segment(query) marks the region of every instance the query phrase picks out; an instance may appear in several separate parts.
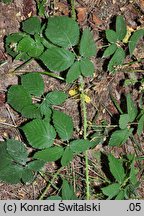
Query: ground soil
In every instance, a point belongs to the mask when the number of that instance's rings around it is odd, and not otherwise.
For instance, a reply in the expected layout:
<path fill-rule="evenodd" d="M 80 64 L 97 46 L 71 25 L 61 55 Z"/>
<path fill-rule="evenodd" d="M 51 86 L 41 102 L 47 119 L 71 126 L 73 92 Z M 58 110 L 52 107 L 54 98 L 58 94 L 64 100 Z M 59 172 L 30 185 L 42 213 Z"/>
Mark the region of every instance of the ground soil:
<path fill-rule="evenodd" d="M 19 61 L 12 61 L 11 57 L 6 54 L 4 46 L 5 35 L 18 31 L 20 27 L 20 22 L 33 15 L 36 15 L 36 5 L 34 0 L 15 0 L 8 4 L 0 3 L 0 62 L 3 62 L 0 66 L 0 141 L 2 141 L 6 138 L 15 138 L 19 139 L 20 135 L 18 131 L 9 125 L 20 125 L 23 120 L 17 113 L 13 111 L 6 102 L 6 92 L 8 87 L 18 82 L 18 74 L 11 73 L 11 71 L 23 63 Z M 102 37 L 104 34 L 104 30 L 110 28 L 116 15 L 121 14 L 125 17 L 128 26 L 134 30 L 144 26 L 144 1 L 142 0 L 135 1 L 123 0 L 118 1 L 112 0 L 76 0 L 76 6 L 77 20 L 82 28 L 90 27 L 93 33 L 95 41 L 99 50 L 103 45 Z M 88 96 L 90 96 L 92 103 L 87 105 L 89 122 L 95 121 L 95 124 L 100 124 L 102 120 L 106 120 L 110 124 L 112 119 L 111 116 L 118 114 L 110 98 L 110 91 L 119 103 L 122 95 L 130 91 L 136 103 L 138 103 L 140 95 L 139 89 L 132 86 L 128 87 L 124 87 L 122 84 L 124 79 L 128 78 L 130 75 L 121 70 L 114 75 L 110 75 L 105 69 L 105 62 L 101 57 L 102 55 L 100 50 L 96 57 L 92 59 L 95 66 L 95 75 L 94 79 L 85 79 Z M 37 199 L 44 189 L 47 183 L 43 177 L 39 175 L 36 179 L 34 183 L 27 185 L 18 184 L 16 185 L 11 185 L 0 182 L 0 199 Z M 48 15 L 70 15 L 70 6 L 67 0 L 61 0 L 51 1 L 49 0 L 47 4 L 46 11 Z M 80 133 L 79 123 L 80 124 L 79 108 L 77 102 L 78 98 L 69 98 L 62 108 L 65 113 L 72 115 L 76 130 Z M 68 91 L 72 86 L 66 85 L 57 80 L 47 76 L 43 76 L 45 83 L 45 91 L 47 92 L 55 89 Z M 132 143 L 130 142 L 120 148 L 114 148 L 113 151 L 116 156 L 118 156 L 123 153 L 132 153 Z M 142 39 L 135 50 L 134 57 L 135 59 L 144 58 L 144 44 Z M 40 66 L 34 61 L 20 70 L 21 74 L 29 71 L 37 71 L 41 70 Z M 144 180 L 140 176 L 140 186 L 138 190 L 138 197 L 144 198 Z M 51 177 L 56 168 L 53 164 L 49 164 L 46 168 L 47 175 Z M 144 70 L 144 63 L 133 65 L 131 69 L 139 69 Z M 95 151 L 101 150 L 109 153 L 109 148 L 106 146 L 100 146 Z M 139 139 L 142 148 L 144 146 L 144 133 Z M 136 75 L 139 79 L 143 77 L 143 73 L 137 73 Z M 81 194 L 81 187 L 77 193 L 77 194 Z M 98 112 L 98 119 L 94 118 Z M 125 59 L 128 63 L 129 58 Z"/>

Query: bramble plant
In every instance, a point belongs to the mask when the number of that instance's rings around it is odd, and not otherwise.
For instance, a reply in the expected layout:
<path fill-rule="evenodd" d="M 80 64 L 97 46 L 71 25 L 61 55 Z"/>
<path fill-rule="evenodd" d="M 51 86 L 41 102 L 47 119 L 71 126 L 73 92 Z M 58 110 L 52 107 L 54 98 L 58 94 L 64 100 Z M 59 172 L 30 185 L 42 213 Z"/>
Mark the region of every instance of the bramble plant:
<path fill-rule="evenodd" d="M 92 33 L 88 27 L 81 32 L 78 23 L 69 17 L 61 16 L 47 18 L 48 22 L 42 23 L 39 17 L 31 17 L 22 22 L 21 32 L 13 33 L 7 36 L 5 41 L 6 51 L 13 59 L 24 61 L 24 64 L 34 59 L 39 62 L 49 70 L 40 72 L 65 81 L 68 85 L 74 82 L 78 82 L 78 93 L 80 97 L 81 107 L 83 118 L 82 136 L 79 140 L 74 137 L 74 129 L 72 117 L 64 112 L 59 111 L 58 106 L 60 106 L 69 98 L 66 92 L 56 90 L 44 93 L 44 82 L 40 73 L 28 73 L 20 76 L 21 83 L 17 85 L 11 86 L 8 90 L 7 101 L 10 106 L 27 120 L 18 128 L 23 136 L 24 143 L 13 139 L 8 139 L 1 143 L 0 148 L 0 180 L 4 181 L 8 183 L 31 182 L 35 179 L 37 173 L 40 173 L 46 163 L 60 161 L 60 169 L 54 174 L 52 179 L 40 197 L 41 200 L 45 198 L 50 187 L 58 176 L 62 179 L 62 186 L 55 196 L 48 197 L 48 199 L 77 199 L 74 189 L 64 177 L 59 173 L 65 166 L 69 166 L 75 156 L 85 157 L 85 176 L 86 190 L 84 196 L 87 199 L 91 199 L 92 195 L 90 182 L 88 150 L 93 149 L 96 145 L 105 141 L 105 136 L 109 136 L 109 132 L 111 132 L 108 145 L 110 147 L 123 145 L 129 139 L 134 139 L 134 134 L 135 128 L 139 137 L 142 133 L 144 124 L 144 110 L 142 106 L 137 108 L 132 99 L 130 94 L 126 95 L 127 112 L 125 113 L 120 107 L 114 98 L 112 99 L 120 114 L 118 124 L 116 128 L 112 133 L 109 129 L 105 135 L 103 129 L 98 136 L 96 129 L 96 125 L 92 127 L 92 132 L 89 137 L 88 129 L 87 114 L 85 95 L 85 77 L 92 77 L 94 73 L 94 66 L 90 58 L 95 56 L 97 50 Z M 134 168 L 135 161 L 139 159 L 133 155 L 127 155 L 127 158 L 123 157 L 119 159 L 110 154 L 108 157 L 110 171 L 114 181 L 104 178 L 105 187 L 101 189 L 102 194 L 110 199 L 127 199 L 131 198 L 139 183 L 136 176 L 138 171 Z M 108 65 L 108 70 L 113 73 L 117 67 L 123 64 L 125 57 L 125 51 L 123 48 L 123 41 L 127 33 L 126 25 L 122 16 L 118 16 L 116 20 L 116 31 L 110 30 L 106 30 L 106 38 L 110 44 L 104 52 L 103 57 L 108 57 L 113 55 Z M 128 43 L 130 55 L 132 55 L 138 41 L 144 34 L 144 30 L 137 30 L 130 38 Z M 41 5 L 44 5 L 45 1 L 39 1 L 39 12 L 43 14 L 43 8 L 40 9 Z M 29 154 L 26 146 L 31 146 L 33 154 Z M 102 127 L 106 127 L 109 125 L 103 124 Z M 59 139 L 61 144 L 56 141 Z"/>

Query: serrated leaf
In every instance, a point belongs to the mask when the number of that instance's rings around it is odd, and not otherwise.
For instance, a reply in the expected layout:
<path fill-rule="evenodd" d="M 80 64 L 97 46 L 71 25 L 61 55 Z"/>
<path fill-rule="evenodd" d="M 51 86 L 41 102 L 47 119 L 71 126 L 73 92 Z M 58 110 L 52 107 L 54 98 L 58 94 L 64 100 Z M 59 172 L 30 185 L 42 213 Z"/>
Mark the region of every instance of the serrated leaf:
<path fill-rule="evenodd" d="M 127 110 L 129 118 L 129 121 L 132 122 L 134 121 L 136 117 L 138 112 L 137 108 L 134 103 L 132 99 L 131 98 L 130 94 L 127 94 L 126 96 L 127 106 Z"/>
<path fill-rule="evenodd" d="M 17 46 L 18 42 L 24 37 L 24 34 L 22 33 L 13 33 L 9 35 L 6 37 L 6 42 L 5 46 L 6 48 L 6 52 L 14 58 L 16 57 L 18 53 Z"/>
<path fill-rule="evenodd" d="M 116 17 L 116 33 L 118 37 L 118 40 L 123 40 L 127 32 L 127 28 L 126 23 L 123 16 L 120 15 Z"/>
<path fill-rule="evenodd" d="M 43 167 L 45 163 L 45 161 L 39 160 L 35 160 L 33 161 L 32 161 L 28 163 L 27 168 L 31 170 L 36 172 L 41 170 Z"/>
<path fill-rule="evenodd" d="M 113 30 L 110 29 L 106 30 L 106 36 L 107 40 L 111 43 L 116 43 L 118 38 L 118 36 L 116 32 Z"/>
<path fill-rule="evenodd" d="M 26 35 L 26 36 L 22 38 L 23 39 L 19 41 L 17 49 L 19 49 L 17 50 L 23 52 L 27 52 L 32 48 L 33 48 L 35 42 L 31 37 Z"/>
<path fill-rule="evenodd" d="M 39 159 L 44 161 L 47 162 L 51 162 L 56 161 L 61 158 L 62 155 L 64 150 L 63 147 L 59 146 L 53 146 L 55 147 L 51 147 L 38 152 L 34 155 L 35 160 L 36 159 Z"/>
<path fill-rule="evenodd" d="M 34 35 L 35 34 L 40 32 L 41 27 L 41 23 L 38 17 L 31 17 L 26 20 L 22 22 L 22 30 L 27 33 L 30 34 Z"/>
<path fill-rule="evenodd" d="M 15 58 L 15 60 L 27 61 L 31 58 L 27 53 L 23 52 L 19 53 Z"/>
<path fill-rule="evenodd" d="M 119 123 L 119 127 L 122 129 L 125 129 L 128 125 L 129 119 L 129 115 L 127 114 L 124 114 L 120 115 Z"/>
<path fill-rule="evenodd" d="M 115 183 L 111 184 L 107 186 L 102 188 L 103 195 L 104 193 L 107 197 L 108 195 L 108 199 L 112 199 L 114 197 L 118 194 L 120 189 L 120 185 L 118 183 Z"/>
<path fill-rule="evenodd" d="M 25 183 L 31 183 L 34 179 L 34 173 L 32 172 L 33 171 L 27 168 L 26 168 L 24 169 L 23 170 L 22 175 L 21 179 L 22 177 L 22 182 Z"/>
<path fill-rule="evenodd" d="M 109 60 L 108 69 L 110 72 L 115 72 L 115 68 L 118 66 L 122 65 L 124 61 L 125 57 L 125 53 L 123 49 L 120 47 L 118 47 L 115 52 L 110 61 Z"/>
<path fill-rule="evenodd" d="M 28 54 L 30 57 L 37 58 L 42 54 L 44 50 L 44 46 L 39 42 L 38 41 L 34 41 L 34 43 L 32 45 L 31 49 L 28 50 Z"/>
<path fill-rule="evenodd" d="M 40 107 L 40 111 L 43 117 L 44 115 L 46 119 L 50 121 L 48 122 L 50 122 L 52 111 L 50 107 L 49 109 L 49 107 L 45 101 L 45 100 L 41 103 Z"/>
<path fill-rule="evenodd" d="M 130 36 L 129 43 L 128 43 L 130 55 L 132 55 L 134 51 L 134 49 L 135 49 L 137 44 L 141 37 L 142 38 L 144 35 L 144 29 L 140 29 L 136 31 L 135 31 L 131 37 Z"/>
<path fill-rule="evenodd" d="M 109 141 L 109 146 L 119 146 L 125 143 L 131 134 L 133 130 L 131 127 L 130 131 L 128 128 L 124 128 L 126 129 L 117 130 L 114 132 L 112 134 Z"/>
<path fill-rule="evenodd" d="M 32 104 L 32 100 L 30 96 L 26 90 L 25 90 L 23 86 L 18 85 L 14 85 L 10 87 L 8 91 L 8 98 L 7 100 L 8 102 L 16 111 L 21 112 L 22 112 L 23 109 L 28 106 Z"/>
<path fill-rule="evenodd" d="M 117 195 L 115 199 L 116 200 L 124 200 L 125 196 L 125 191 L 123 190 L 121 190 Z"/>
<path fill-rule="evenodd" d="M 138 182 L 137 177 L 138 170 L 134 165 L 135 161 L 134 160 L 134 158 L 130 166 L 130 175 L 129 173 L 130 182 L 134 185 Z"/>
<path fill-rule="evenodd" d="M 70 143 L 70 149 L 75 153 L 80 153 L 84 152 L 90 148 L 91 144 L 92 143 L 88 140 L 78 139 L 80 140 L 75 140 L 71 142 Z"/>
<path fill-rule="evenodd" d="M 62 48 L 56 47 L 52 47 L 54 48 L 51 48 L 47 50 L 40 56 L 40 60 L 42 60 L 42 61 L 51 71 L 55 72 L 59 72 L 63 71 L 67 69 L 74 63 L 75 55 L 71 52 L 68 50 L 66 50 Z"/>
<path fill-rule="evenodd" d="M 62 91 L 58 91 L 57 90 L 53 91 L 47 94 L 45 98 L 45 103 L 47 103 L 47 106 L 52 105 L 61 105 L 64 101 L 65 103 L 66 98 L 67 100 L 68 95 Z"/>
<path fill-rule="evenodd" d="M 117 49 L 117 45 L 115 44 L 111 44 L 110 46 L 106 48 L 104 52 L 102 57 L 104 58 L 108 57 L 113 54 L 114 54 L 114 53 L 116 50 Z"/>
<path fill-rule="evenodd" d="M 57 45 L 62 47 L 67 48 L 77 45 L 77 44 L 79 40 L 79 27 L 77 23 L 72 19 L 68 17 L 64 16 L 56 16 L 49 18 L 49 19 L 46 31 L 45 33 L 47 38 L 53 43 Z"/>
<path fill-rule="evenodd" d="M 22 85 L 27 91 L 30 94 L 37 96 L 41 96 L 44 92 L 44 82 L 40 74 L 38 73 L 27 73 L 29 74 L 25 74 L 21 76 L 21 81 Z"/>
<path fill-rule="evenodd" d="M 141 135 L 144 129 L 144 115 L 142 115 L 138 122 L 138 125 L 137 132 L 139 136 Z"/>
<path fill-rule="evenodd" d="M 71 138 L 73 131 L 73 125 L 72 118 L 66 114 L 59 111 L 54 110 L 53 115 L 53 123 L 56 130 L 58 134 L 62 140 L 69 140 Z"/>
<path fill-rule="evenodd" d="M 73 195 L 74 195 L 74 193 L 71 186 L 69 184 L 67 180 L 63 179 L 62 190 L 62 200 L 71 200 Z"/>
<path fill-rule="evenodd" d="M 116 180 L 117 181 L 121 184 L 122 184 L 125 178 L 125 171 L 123 167 L 123 162 L 119 159 L 115 158 L 114 156 L 110 154 L 108 157 L 110 170 L 112 174 Z"/>
<path fill-rule="evenodd" d="M 22 116 L 24 117 L 33 119 L 34 118 L 41 118 L 41 113 L 38 105 L 36 104 L 33 104 L 29 105 L 23 108 L 21 112 Z"/>
<path fill-rule="evenodd" d="M 56 136 L 56 134 L 54 128 L 49 123 L 39 119 L 36 119 L 32 121 L 23 126 L 22 129 L 24 132 L 26 137 L 30 144 L 33 148 L 37 148 L 39 149 L 46 148 L 50 147 L 53 143 Z"/>
<path fill-rule="evenodd" d="M 94 66 L 92 62 L 88 59 L 83 59 L 85 58 L 81 59 L 80 63 L 79 61 L 80 65 L 80 69 L 83 76 L 87 77 L 88 76 L 92 76 L 94 72 Z"/>
<path fill-rule="evenodd" d="M 24 143 L 22 143 L 16 140 L 10 139 L 8 140 L 7 141 L 7 148 L 8 154 L 12 157 L 14 161 L 20 164 L 25 165 L 28 160 L 28 153 L 25 146 L 24 147 Z"/>
<path fill-rule="evenodd" d="M 67 83 L 71 83 L 75 81 L 77 78 L 78 80 L 78 78 L 81 73 L 80 66 L 80 62 L 76 61 L 78 62 L 76 62 L 72 65 L 68 71 L 67 75 L 66 76 L 66 81 Z"/>
<path fill-rule="evenodd" d="M 69 146 L 67 147 L 66 148 L 63 153 L 61 160 L 61 162 L 62 166 L 66 166 L 72 161 L 73 157 L 73 153 Z"/>
<path fill-rule="evenodd" d="M 88 57 L 88 58 L 96 55 L 96 45 L 93 38 L 93 35 L 88 28 L 84 30 L 81 38 L 80 45 L 80 55 L 84 57 Z"/>

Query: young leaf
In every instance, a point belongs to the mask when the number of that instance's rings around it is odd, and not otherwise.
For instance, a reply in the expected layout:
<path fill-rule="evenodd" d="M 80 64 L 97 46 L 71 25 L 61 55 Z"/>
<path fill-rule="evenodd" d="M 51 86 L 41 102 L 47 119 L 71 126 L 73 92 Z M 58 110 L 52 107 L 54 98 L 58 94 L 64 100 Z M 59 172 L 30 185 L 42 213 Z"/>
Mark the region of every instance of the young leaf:
<path fill-rule="evenodd" d="M 39 160 L 36 160 L 29 162 L 27 166 L 28 169 L 36 172 L 41 170 L 43 167 L 45 163 L 45 161 Z"/>
<path fill-rule="evenodd" d="M 113 155 L 110 154 L 108 157 L 110 170 L 112 174 L 119 183 L 120 184 L 122 184 L 125 178 L 125 172 L 124 170 L 122 161 L 120 159 L 116 159 Z"/>
<path fill-rule="evenodd" d="M 22 22 L 22 30 L 27 33 L 30 34 L 34 35 L 35 34 L 40 32 L 41 27 L 41 23 L 38 17 L 31 17 L 26 20 Z"/>
<path fill-rule="evenodd" d="M 131 134 L 133 130 L 132 127 L 130 130 L 127 128 L 121 130 L 117 130 L 114 132 L 112 134 L 109 141 L 109 146 L 119 146 L 125 143 Z"/>
<path fill-rule="evenodd" d="M 88 59 L 83 59 L 79 62 L 80 64 L 81 74 L 82 72 L 83 76 L 87 77 L 88 76 L 92 76 L 94 72 L 94 66 L 92 62 Z"/>
<path fill-rule="evenodd" d="M 39 119 L 36 119 L 32 121 L 23 126 L 22 129 L 23 130 L 25 134 L 27 139 L 32 147 L 34 148 L 43 149 L 41 148 L 46 148 L 50 147 L 53 143 L 56 136 L 56 134 L 54 128 L 49 123 Z"/>
<path fill-rule="evenodd" d="M 41 96 L 44 92 L 44 82 L 40 74 L 38 73 L 27 73 L 29 74 L 25 74 L 21 76 L 21 81 L 22 85 L 27 91 L 30 94 L 37 96 Z"/>
<path fill-rule="evenodd" d="M 54 105 L 61 105 L 64 101 L 65 103 L 66 98 L 67 100 L 68 95 L 62 91 L 56 91 L 55 89 L 55 91 L 48 93 L 45 98 L 45 102 L 47 103 L 47 106 Z"/>
<path fill-rule="evenodd" d="M 116 22 L 116 33 L 118 37 L 117 39 L 119 40 L 123 40 L 127 32 L 126 22 L 125 21 L 123 17 L 124 16 L 119 15 L 118 17 L 117 15 Z"/>
<path fill-rule="evenodd" d="M 107 40 L 111 43 L 116 43 L 118 38 L 118 36 L 116 32 L 113 30 L 110 29 L 106 30 L 106 36 Z"/>
<path fill-rule="evenodd" d="M 54 110 L 53 115 L 53 123 L 56 130 L 58 134 L 62 140 L 69 140 L 71 138 L 73 131 L 73 125 L 72 118 L 64 113 L 60 112 L 61 111 Z"/>
<path fill-rule="evenodd" d="M 112 44 L 106 48 L 103 54 L 102 58 L 104 58 L 108 57 L 113 54 L 114 54 L 115 50 L 116 52 L 117 46 L 116 44 Z"/>
<path fill-rule="evenodd" d="M 45 33 L 47 38 L 53 43 L 57 45 L 62 47 L 67 48 L 77 45 L 79 40 L 79 27 L 77 23 L 72 19 L 68 17 L 64 16 L 56 16 L 54 17 L 50 17 L 48 23 L 47 28 Z"/>
<path fill-rule="evenodd" d="M 90 148 L 91 142 L 89 140 L 85 140 L 81 139 L 79 140 L 75 140 L 71 142 L 70 143 L 70 149 L 75 153 L 80 153 L 84 152 L 88 149 Z"/>
<path fill-rule="evenodd" d="M 10 87 L 8 91 L 8 98 L 7 100 L 8 102 L 16 111 L 21 112 L 22 112 L 23 109 L 28 106 L 32 104 L 32 100 L 30 96 L 24 87 L 19 85 L 14 85 Z"/>
<path fill-rule="evenodd" d="M 134 121 L 136 117 L 138 112 L 137 108 L 134 103 L 132 99 L 131 98 L 130 94 L 127 94 L 126 96 L 127 106 L 127 110 L 129 118 L 129 121 L 132 122 Z"/>
<path fill-rule="evenodd" d="M 67 83 L 71 83 L 74 82 L 77 78 L 78 80 L 78 78 L 81 73 L 80 66 L 80 62 L 75 62 L 70 68 L 66 76 L 66 81 Z"/>
<path fill-rule="evenodd" d="M 80 45 L 80 55 L 84 57 L 88 57 L 88 58 L 96 55 L 96 45 L 93 38 L 93 35 L 88 28 L 84 30 L 81 38 Z"/>
<path fill-rule="evenodd" d="M 55 147 L 51 147 L 40 151 L 35 154 L 34 157 L 35 159 L 39 159 L 44 161 L 47 162 L 51 162 L 56 161 L 61 158 L 61 157 L 63 154 L 63 147 L 59 146 L 53 146 Z"/>
<path fill-rule="evenodd" d="M 63 153 L 63 155 L 61 159 L 61 162 L 62 166 L 66 166 L 72 161 L 73 157 L 73 153 L 69 146 L 67 147 L 66 148 Z"/>
<path fill-rule="evenodd" d="M 62 48 L 56 47 L 52 47 L 54 48 L 51 48 L 47 50 L 40 56 L 40 60 L 42 60 L 42 61 L 51 71 L 56 72 L 60 72 L 65 70 L 70 67 L 73 63 L 75 58 L 75 55 L 71 52 L 68 50 L 66 50 Z"/>
<path fill-rule="evenodd" d="M 62 190 L 62 200 L 71 200 L 73 195 L 74 195 L 74 193 L 67 180 L 63 179 Z"/>
<path fill-rule="evenodd" d="M 136 31 L 135 31 L 131 37 L 130 38 L 128 46 L 129 44 L 129 50 L 131 57 L 132 55 L 134 50 L 138 42 L 139 39 L 140 41 L 140 37 L 141 39 L 144 35 L 144 29 L 140 29 Z"/>
<path fill-rule="evenodd" d="M 119 192 L 120 188 L 120 184 L 116 183 L 112 183 L 114 184 L 111 184 L 107 186 L 102 188 L 103 195 L 104 193 L 107 197 L 108 195 L 108 199 L 111 199 L 116 196 Z"/>
<path fill-rule="evenodd" d="M 127 114 L 124 114 L 120 115 L 119 123 L 119 127 L 122 129 L 125 129 L 127 127 L 129 120 L 129 115 Z"/>
<path fill-rule="evenodd" d="M 125 196 L 125 191 L 123 190 L 121 190 L 117 195 L 115 199 L 116 200 L 124 200 Z"/>
<path fill-rule="evenodd" d="M 109 62 L 108 66 L 108 70 L 113 73 L 114 71 L 115 73 L 115 67 L 123 64 L 125 58 L 125 54 L 124 50 L 120 47 L 118 47 L 115 52 L 110 61 Z"/>
<path fill-rule="evenodd" d="M 25 165 L 28 159 L 28 153 L 24 145 L 24 143 L 22 143 L 16 140 L 11 139 L 7 140 L 7 151 L 9 155 L 14 159 L 12 160 L 20 164 Z"/>
<path fill-rule="evenodd" d="M 141 135 L 144 129 L 144 113 L 139 120 L 138 123 L 138 125 L 137 132 L 139 136 Z"/>

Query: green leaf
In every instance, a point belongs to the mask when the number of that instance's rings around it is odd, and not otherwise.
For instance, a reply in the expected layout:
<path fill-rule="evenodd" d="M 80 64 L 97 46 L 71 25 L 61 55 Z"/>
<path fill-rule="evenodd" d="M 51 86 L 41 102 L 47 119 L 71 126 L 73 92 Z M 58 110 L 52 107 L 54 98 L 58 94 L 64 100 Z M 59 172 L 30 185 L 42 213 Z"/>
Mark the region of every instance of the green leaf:
<path fill-rule="evenodd" d="M 103 195 L 104 193 L 107 197 L 108 195 L 108 199 L 112 199 L 114 197 L 118 194 L 120 189 L 120 185 L 118 183 L 115 183 L 111 184 L 107 186 L 102 188 Z"/>
<path fill-rule="evenodd" d="M 63 147 L 59 146 L 53 146 L 55 147 L 51 147 L 38 152 L 34 155 L 34 158 L 42 160 L 46 162 L 51 162 L 56 161 L 61 158 L 62 155 L 64 150 L 63 151 Z"/>
<path fill-rule="evenodd" d="M 59 196 L 51 196 L 46 199 L 48 200 L 61 200 L 63 199 Z"/>
<path fill-rule="evenodd" d="M 41 75 L 38 73 L 27 73 L 29 74 L 25 74 L 21 76 L 21 81 L 22 85 L 27 91 L 30 94 L 37 96 L 41 96 L 44 92 L 44 82 Z"/>
<path fill-rule="evenodd" d="M 30 57 L 37 58 L 42 54 L 44 50 L 44 46 L 38 41 L 34 41 L 34 43 L 32 45 L 31 49 L 28 50 L 28 54 Z"/>
<path fill-rule="evenodd" d="M 71 200 L 74 194 L 72 187 L 70 186 L 67 180 L 63 179 L 62 190 L 62 200 Z"/>
<path fill-rule="evenodd" d="M 49 123 L 39 119 L 36 119 L 32 121 L 23 126 L 22 129 L 23 130 L 25 134 L 27 139 L 32 147 L 40 149 L 45 148 L 46 148 L 50 147 L 53 143 L 56 136 L 56 134 L 54 128 Z"/>
<path fill-rule="evenodd" d="M 34 35 L 35 34 L 40 32 L 41 27 L 41 23 L 38 17 L 31 17 L 26 20 L 22 22 L 22 30 L 27 33 L 30 34 Z"/>
<path fill-rule="evenodd" d="M 80 62 L 75 62 L 70 68 L 68 71 L 67 75 L 66 76 L 66 81 L 67 83 L 71 83 L 75 81 L 77 78 L 78 80 L 78 78 L 81 73 L 80 66 Z"/>
<path fill-rule="evenodd" d="M 130 172 L 129 179 L 130 177 L 130 181 L 134 186 L 138 181 L 137 177 L 138 171 L 139 170 L 135 167 L 134 163 L 135 165 L 135 161 L 134 158 L 130 166 Z"/>
<path fill-rule="evenodd" d="M 22 175 L 21 179 L 22 177 L 22 182 L 25 183 L 31 183 L 34 179 L 34 175 L 32 171 L 33 170 L 31 170 L 27 168 L 23 169 Z"/>
<path fill-rule="evenodd" d="M 124 200 L 125 196 L 125 191 L 123 190 L 121 190 L 117 195 L 115 199 L 116 200 Z"/>
<path fill-rule="evenodd" d="M 49 123 L 50 122 L 52 111 L 50 107 L 49 109 L 49 105 L 46 103 L 45 99 L 41 104 L 40 107 L 40 111 L 43 117 L 43 114 L 47 119 L 48 121 L 49 119 Z"/>
<path fill-rule="evenodd" d="M 18 44 L 18 49 L 17 47 L 18 51 L 24 52 L 27 52 L 33 48 L 35 42 L 31 37 L 26 35 L 26 36 L 21 39 L 23 40 L 20 40 Z"/>
<path fill-rule="evenodd" d="M 36 172 L 41 170 L 43 167 L 45 163 L 45 161 L 39 160 L 36 160 L 29 162 L 27 166 L 28 169 Z"/>
<path fill-rule="evenodd" d="M 83 76 L 87 77 L 88 76 L 92 76 L 94 72 L 94 66 L 92 62 L 88 59 L 83 59 L 79 62 L 80 64 L 81 74 L 82 72 Z"/>
<path fill-rule="evenodd" d="M 36 104 L 33 104 L 29 105 L 23 108 L 23 110 L 21 112 L 22 116 L 24 116 L 24 117 L 33 119 L 34 118 L 41 118 L 41 113 L 38 105 Z"/>
<path fill-rule="evenodd" d="M 118 36 L 116 32 L 113 30 L 110 29 L 106 30 L 106 36 L 107 40 L 111 43 L 116 43 L 118 38 Z"/>
<path fill-rule="evenodd" d="M 111 44 L 110 46 L 106 48 L 103 54 L 102 58 L 104 58 L 108 57 L 113 54 L 114 54 L 115 50 L 116 52 L 117 46 L 116 44 Z"/>
<path fill-rule="evenodd" d="M 14 85 L 10 87 L 8 91 L 8 98 L 7 100 L 10 105 L 17 111 L 21 113 L 24 108 L 32 104 L 32 100 L 30 96 L 24 87 L 19 85 Z"/>
<path fill-rule="evenodd" d="M 28 54 L 24 52 L 20 52 L 15 58 L 15 60 L 27 61 L 31 58 Z"/>
<path fill-rule="evenodd" d="M 130 129 L 126 128 L 125 129 L 117 130 L 114 132 L 112 134 L 109 141 L 109 146 L 119 146 L 125 143 L 131 134 L 132 134 L 133 128 Z"/>
<path fill-rule="evenodd" d="M 110 170 L 115 179 L 121 184 L 122 184 L 125 178 L 125 172 L 123 166 L 123 162 L 119 159 L 115 158 L 114 156 L 110 154 L 108 157 Z"/>
<path fill-rule="evenodd" d="M 129 121 L 129 115 L 127 114 L 122 114 L 121 116 L 120 114 L 119 125 L 119 126 L 121 129 L 125 129 L 128 125 Z"/>
<path fill-rule="evenodd" d="M 135 31 L 131 37 L 130 36 L 128 47 L 129 45 L 129 49 L 130 55 L 132 55 L 137 44 L 141 37 L 142 38 L 144 35 L 144 29 L 140 29 L 136 31 Z"/>
<path fill-rule="evenodd" d="M 110 72 L 115 72 L 115 68 L 118 66 L 122 65 L 124 61 L 125 57 L 125 53 L 123 49 L 120 47 L 118 47 L 115 52 L 110 61 L 109 60 L 108 69 Z"/>
<path fill-rule="evenodd" d="M 67 100 L 68 95 L 62 91 L 59 91 L 55 90 L 55 91 L 48 93 L 45 98 L 45 103 L 47 103 L 47 106 L 52 105 L 61 105 L 64 101 L 65 103 L 66 98 Z"/>
<path fill-rule="evenodd" d="M 73 157 L 73 153 L 69 146 L 67 147 L 66 148 L 63 153 L 63 155 L 61 159 L 61 162 L 62 166 L 66 166 L 72 161 Z"/>
<path fill-rule="evenodd" d="M 60 72 L 65 70 L 69 68 L 73 63 L 75 58 L 75 55 L 73 53 L 68 50 L 66 50 L 62 48 L 56 47 L 52 47 L 54 48 L 51 48 L 47 50 L 42 54 L 40 58 L 45 65 L 52 71 L 56 72 Z"/>
<path fill-rule="evenodd" d="M 138 123 L 138 125 L 137 132 L 139 136 L 141 135 L 144 129 L 144 113 L 139 120 Z"/>
<path fill-rule="evenodd" d="M 132 122 L 134 121 L 136 117 L 138 112 L 137 108 L 134 103 L 132 99 L 131 98 L 130 94 L 127 94 L 126 96 L 127 106 L 127 110 L 129 117 L 129 121 Z"/>
<path fill-rule="evenodd" d="M 125 21 L 123 17 L 124 16 L 119 15 L 118 17 L 117 15 L 116 22 L 116 33 L 118 37 L 118 40 L 123 40 L 127 32 L 126 22 Z"/>
<path fill-rule="evenodd" d="M 93 35 L 88 28 L 84 30 L 81 38 L 80 45 L 80 55 L 85 57 L 89 57 L 88 58 L 96 55 L 96 45 L 93 38 Z"/>
<path fill-rule="evenodd" d="M 47 28 L 45 33 L 47 38 L 53 43 L 57 45 L 62 47 L 67 48 L 77 45 L 79 40 L 79 27 L 77 23 L 72 19 L 68 17 L 64 16 L 56 16 L 54 17 L 50 17 L 48 23 Z"/>
<path fill-rule="evenodd" d="M 10 139 L 8 140 L 7 141 L 7 151 L 11 157 L 12 157 L 14 161 L 20 164 L 25 165 L 28 160 L 28 153 L 25 146 L 24 147 L 24 143 L 22 143 L 16 140 Z"/>
<path fill-rule="evenodd" d="M 13 33 L 9 35 L 6 37 L 5 45 L 6 49 L 6 52 L 14 58 L 16 57 L 18 53 L 17 46 L 18 42 L 24 37 L 24 34 L 22 33 Z"/>
<path fill-rule="evenodd" d="M 56 130 L 58 134 L 62 140 L 66 140 L 68 141 L 71 137 L 73 133 L 73 125 L 72 118 L 64 113 L 60 112 L 61 111 L 54 110 L 53 115 L 53 123 Z"/>
<path fill-rule="evenodd" d="M 81 153 L 86 151 L 86 150 L 90 148 L 91 142 L 88 140 L 78 139 L 80 140 L 75 140 L 71 142 L 70 141 L 70 146 L 71 150 L 75 153 Z"/>

